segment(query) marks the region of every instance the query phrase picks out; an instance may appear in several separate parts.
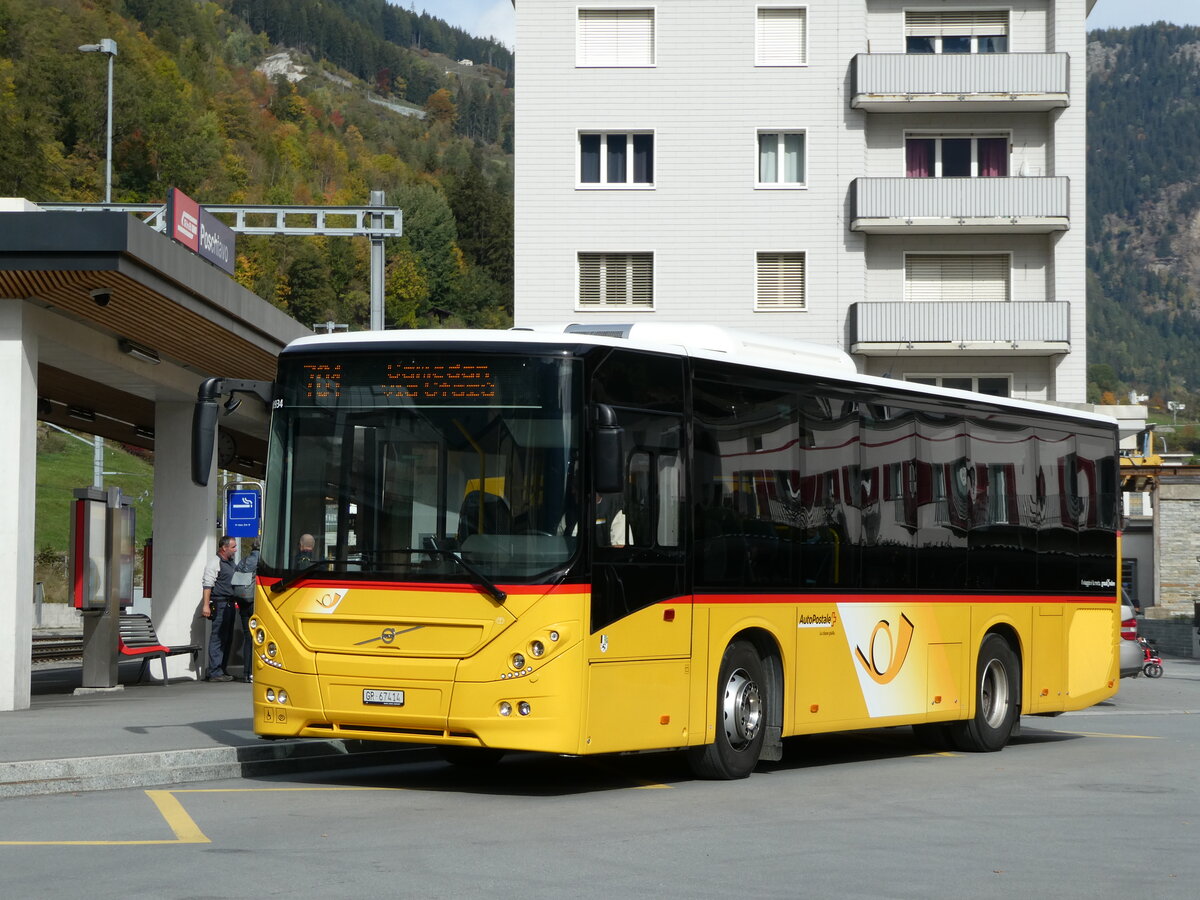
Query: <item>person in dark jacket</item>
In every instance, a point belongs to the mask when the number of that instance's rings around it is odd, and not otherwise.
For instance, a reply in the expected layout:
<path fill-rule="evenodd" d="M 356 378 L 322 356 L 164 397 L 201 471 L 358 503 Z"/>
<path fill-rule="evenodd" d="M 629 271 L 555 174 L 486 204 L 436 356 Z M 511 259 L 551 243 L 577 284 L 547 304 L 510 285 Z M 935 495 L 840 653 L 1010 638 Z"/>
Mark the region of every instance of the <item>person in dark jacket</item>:
<path fill-rule="evenodd" d="M 224 534 L 219 540 L 216 554 L 205 567 L 202 578 L 203 594 L 201 615 L 211 621 L 208 652 L 207 682 L 228 682 L 234 679 L 226 672 L 233 632 L 234 618 L 236 614 L 232 577 L 236 569 L 233 559 L 237 544 L 236 539 Z"/>

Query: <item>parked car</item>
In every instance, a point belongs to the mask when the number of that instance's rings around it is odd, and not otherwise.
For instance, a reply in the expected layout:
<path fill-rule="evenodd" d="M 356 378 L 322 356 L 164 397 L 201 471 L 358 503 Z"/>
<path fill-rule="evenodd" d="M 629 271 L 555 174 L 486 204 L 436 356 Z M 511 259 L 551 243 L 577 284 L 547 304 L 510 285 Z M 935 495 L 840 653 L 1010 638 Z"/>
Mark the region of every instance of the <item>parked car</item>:
<path fill-rule="evenodd" d="M 1141 673 L 1144 660 L 1143 648 L 1138 641 L 1137 622 L 1133 607 L 1127 603 L 1123 603 L 1121 607 L 1121 619 L 1119 647 L 1119 661 L 1120 677 L 1136 677 Z"/>

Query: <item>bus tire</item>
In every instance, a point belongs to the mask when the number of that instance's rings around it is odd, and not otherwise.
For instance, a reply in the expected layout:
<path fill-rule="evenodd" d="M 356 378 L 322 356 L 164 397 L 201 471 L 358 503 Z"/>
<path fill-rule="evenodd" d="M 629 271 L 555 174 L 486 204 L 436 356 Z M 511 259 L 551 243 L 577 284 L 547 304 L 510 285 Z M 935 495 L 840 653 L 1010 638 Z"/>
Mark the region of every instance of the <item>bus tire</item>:
<path fill-rule="evenodd" d="M 437 751 L 444 761 L 459 767 L 480 769 L 491 767 L 499 763 L 505 754 L 503 750 L 484 747 L 440 746 Z"/>
<path fill-rule="evenodd" d="M 1002 749 L 1008 742 L 1018 715 L 1019 691 L 1018 663 L 1016 655 L 1006 640 L 997 634 L 989 634 L 981 644 L 976 672 L 975 689 L 975 714 L 969 721 L 951 723 L 951 732 L 958 749 L 970 752 L 993 752 Z"/>
<path fill-rule="evenodd" d="M 710 744 L 688 750 L 690 768 L 698 777 L 719 780 L 730 780 L 748 777 L 759 761 L 767 725 L 768 701 L 763 663 L 754 647 L 749 642 L 734 642 L 727 647 L 722 658 L 716 694 L 716 740 Z"/>

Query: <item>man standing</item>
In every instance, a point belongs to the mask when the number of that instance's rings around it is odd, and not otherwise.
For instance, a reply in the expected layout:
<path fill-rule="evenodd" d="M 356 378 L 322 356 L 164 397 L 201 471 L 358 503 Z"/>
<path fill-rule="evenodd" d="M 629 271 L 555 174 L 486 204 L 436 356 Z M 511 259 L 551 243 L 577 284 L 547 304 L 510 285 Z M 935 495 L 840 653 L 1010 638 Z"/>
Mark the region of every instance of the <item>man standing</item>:
<path fill-rule="evenodd" d="M 208 667 L 206 680 L 212 682 L 229 682 L 234 679 L 226 671 L 231 645 L 236 614 L 232 577 L 236 569 L 233 559 L 236 551 L 236 539 L 224 534 L 219 540 L 216 554 L 205 567 L 202 578 L 203 591 L 202 616 L 212 621 L 208 649 Z"/>

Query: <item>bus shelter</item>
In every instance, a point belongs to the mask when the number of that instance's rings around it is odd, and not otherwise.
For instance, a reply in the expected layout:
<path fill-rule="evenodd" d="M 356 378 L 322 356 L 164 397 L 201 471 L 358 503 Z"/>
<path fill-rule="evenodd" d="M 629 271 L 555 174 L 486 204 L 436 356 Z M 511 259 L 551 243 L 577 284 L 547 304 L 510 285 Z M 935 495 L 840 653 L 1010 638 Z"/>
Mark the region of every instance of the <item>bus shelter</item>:
<path fill-rule="evenodd" d="M 43 421 L 154 451 L 154 585 L 151 614 L 164 644 L 204 643 L 204 621 L 197 616 L 203 566 L 215 549 L 218 509 L 215 478 L 207 489 L 195 486 L 190 479 L 190 423 L 197 387 L 207 377 L 272 380 L 278 351 L 310 330 L 241 286 L 221 270 L 127 213 L 111 211 L 74 212 L 44 211 L 18 200 L 0 210 L 0 384 L 0 458 L 6 461 L 0 475 L 0 711 L 28 708 L 30 699 L 37 425 Z M 244 403 L 222 418 L 217 465 L 250 478 L 263 474 L 268 413 L 257 403 Z M 171 675 L 184 675 L 191 662 L 182 656 L 171 660 Z M 71 497 L 63 497 L 64 517 Z"/>

